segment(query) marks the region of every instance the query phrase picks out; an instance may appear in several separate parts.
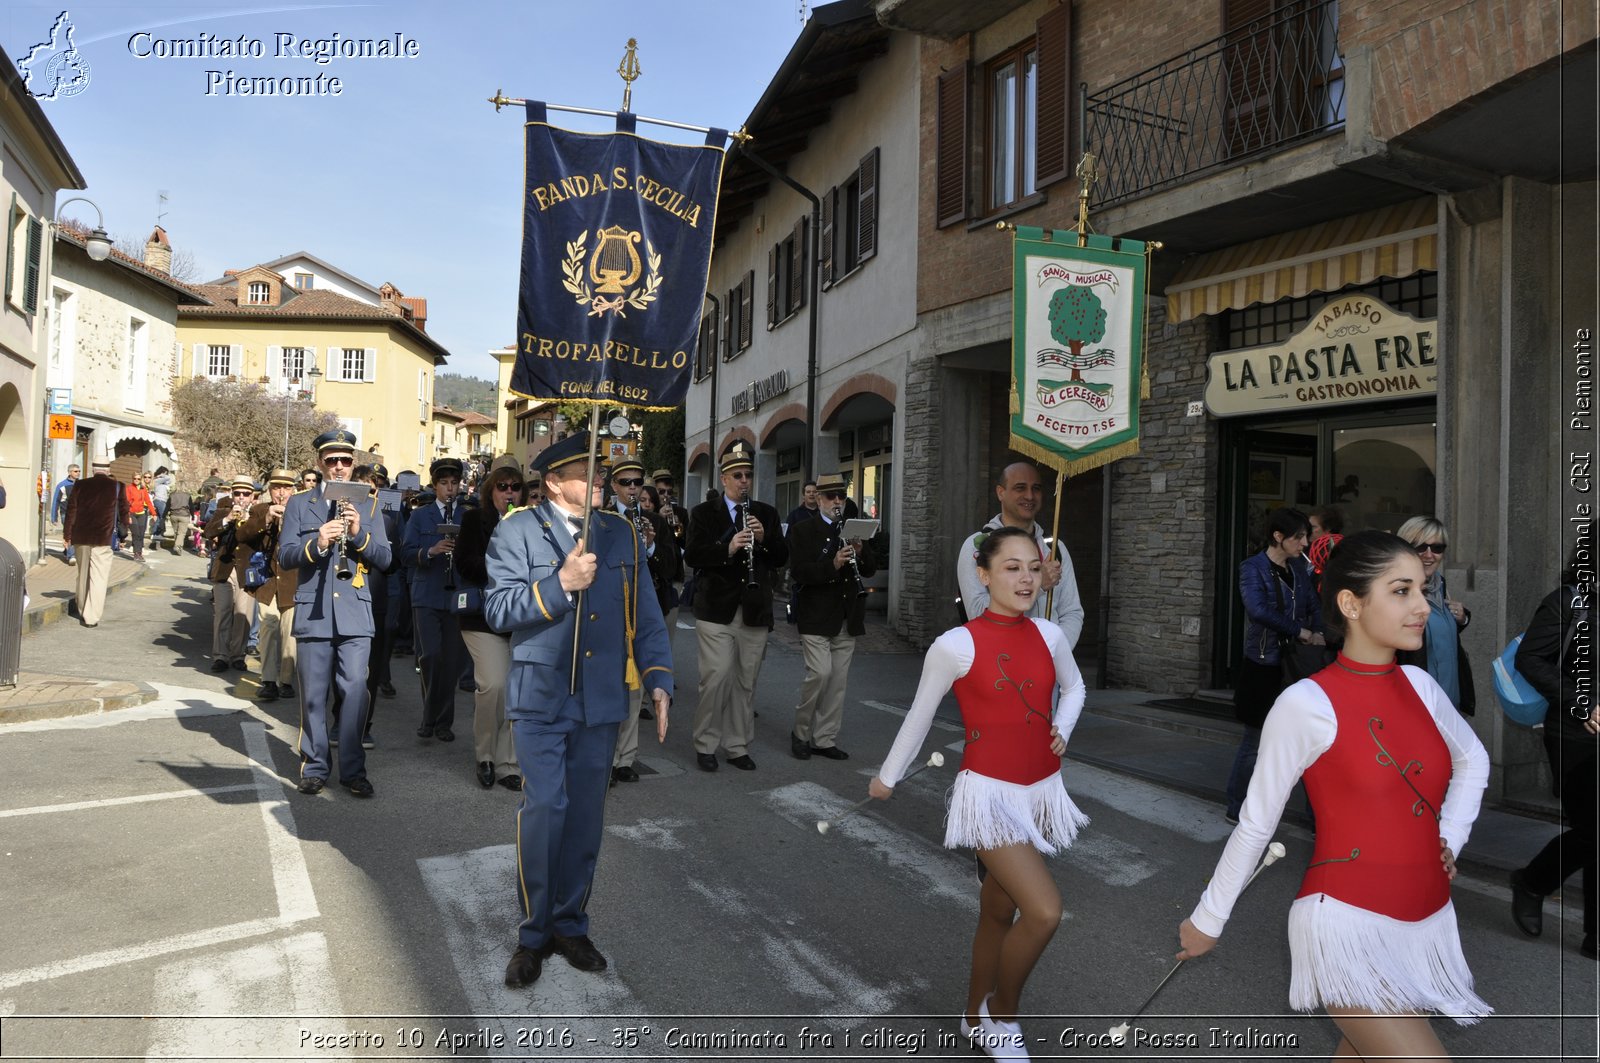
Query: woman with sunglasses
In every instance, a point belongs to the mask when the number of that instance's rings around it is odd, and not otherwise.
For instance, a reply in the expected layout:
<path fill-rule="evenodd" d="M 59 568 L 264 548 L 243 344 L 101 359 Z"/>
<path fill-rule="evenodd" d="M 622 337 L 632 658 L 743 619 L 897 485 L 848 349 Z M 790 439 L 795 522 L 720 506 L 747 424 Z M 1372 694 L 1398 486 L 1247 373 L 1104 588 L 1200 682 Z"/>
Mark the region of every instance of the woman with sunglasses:
<path fill-rule="evenodd" d="M 1419 651 L 1402 654 L 1401 663 L 1422 666 L 1446 692 L 1453 706 L 1464 716 L 1472 716 L 1475 710 L 1475 697 L 1470 669 L 1458 635 L 1471 621 L 1470 610 L 1447 594 L 1442 564 L 1448 545 L 1448 535 L 1444 523 L 1433 516 L 1415 516 L 1403 523 L 1396 534 L 1415 548 L 1423 567 L 1426 597 L 1431 607 L 1423 646 Z"/>
<path fill-rule="evenodd" d="M 524 482 L 518 461 L 504 454 L 483 478 L 478 490 L 479 505 L 464 510 L 454 552 L 457 587 L 454 605 L 459 615 L 461 635 L 473 663 L 474 691 L 474 740 L 477 782 L 488 790 L 498 781 L 505 788 L 518 792 L 522 782 L 514 747 L 511 726 L 506 714 L 506 687 L 511 661 L 510 636 L 489 628 L 482 611 L 482 592 L 487 584 L 486 553 L 494 529 L 523 494 Z"/>

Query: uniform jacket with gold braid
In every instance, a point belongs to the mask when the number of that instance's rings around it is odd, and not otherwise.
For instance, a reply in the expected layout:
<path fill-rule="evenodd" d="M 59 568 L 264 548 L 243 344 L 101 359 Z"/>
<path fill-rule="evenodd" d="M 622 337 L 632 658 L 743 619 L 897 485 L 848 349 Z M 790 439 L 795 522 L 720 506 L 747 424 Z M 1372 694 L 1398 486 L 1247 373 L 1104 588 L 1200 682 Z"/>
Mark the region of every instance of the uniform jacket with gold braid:
<path fill-rule="evenodd" d="M 271 576 L 266 583 L 252 593 L 262 604 L 275 603 L 280 610 L 292 607 L 298 580 L 298 569 L 280 566 L 276 555 L 282 528 L 281 521 L 273 522 L 270 517 L 271 500 L 255 503 L 240 524 L 237 533 L 238 542 L 248 564 L 249 552 L 260 551 L 268 554 Z M 242 586 L 244 576 L 241 571 L 240 581 Z"/>
<path fill-rule="evenodd" d="M 508 689 L 507 713 L 510 718 L 552 722 L 565 710 L 570 696 L 575 623 L 579 633 L 579 706 L 586 726 L 619 723 L 628 716 L 630 670 L 646 690 L 674 691 L 669 638 L 633 525 L 612 511 L 593 510 L 586 549 L 597 556 L 597 572 L 592 586 L 570 599 L 560 585 L 559 571 L 576 542 L 567 514 L 548 501 L 536 507 L 517 511 L 496 523 L 485 558 L 488 583 L 484 595 L 484 614 L 491 628 L 511 634 L 512 668 Z"/>
<path fill-rule="evenodd" d="M 358 574 L 350 581 L 339 581 L 334 574 L 338 549 L 336 541 L 321 549 L 318 544 L 318 532 L 322 524 L 338 518 L 338 506 L 324 497 L 320 487 L 294 495 L 286 506 L 277 557 L 281 569 L 297 568 L 299 581 L 295 594 L 293 633 L 297 639 L 372 636 L 375 632 L 371 604 L 371 581 L 377 572 L 390 564 L 392 554 L 376 496 L 357 505 L 361 529 L 347 542 L 349 561 Z"/>
<path fill-rule="evenodd" d="M 783 537 L 780 517 L 772 506 L 758 501 L 749 502 L 751 516 L 760 522 L 764 530 L 762 541 L 755 543 L 756 587 L 749 587 L 749 554 L 745 549 L 729 555 L 729 543 L 737 531 L 725 495 L 720 495 L 715 499 L 696 506 L 690 515 L 684 563 L 696 570 L 695 618 L 725 625 L 740 619 L 748 626 L 773 628 L 772 595 L 776 574 L 788 562 L 789 550 Z"/>
<path fill-rule="evenodd" d="M 839 534 L 842 525 L 819 516 L 790 525 L 789 539 L 791 575 L 799 590 L 796 620 L 800 634 L 833 638 L 847 625 L 850 636 L 863 635 L 865 598 L 857 593 L 856 581 L 849 565 L 836 567 L 833 560 L 842 546 Z M 866 544 L 856 558 L 861 577 L 871 576 L 877 569 L 870 544 Z"/>

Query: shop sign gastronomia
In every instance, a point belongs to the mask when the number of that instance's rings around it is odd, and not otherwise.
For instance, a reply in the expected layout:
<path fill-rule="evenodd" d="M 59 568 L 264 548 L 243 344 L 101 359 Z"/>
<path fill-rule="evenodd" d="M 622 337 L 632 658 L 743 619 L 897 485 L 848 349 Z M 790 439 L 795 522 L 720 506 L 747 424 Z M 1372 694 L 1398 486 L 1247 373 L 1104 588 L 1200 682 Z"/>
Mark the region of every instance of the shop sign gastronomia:
<path fill-rule="evenodd" d="M 1221 417 L 1347 404 L 1424 398 L 1437 393 L 1436 321 L 1416 319 L 1364 294 L 1334 298 L 1314 314 L 1304 329 L 1282 344 L 1223 352 L 1209 357 L 1205 402 L 1212 415 Z"/>
<path fill-rule="evenodd" d="M 790 388 L 787 370 L 780 370 L 770 376 L 761 380 L 751 382 L 747 387 L 734 394 L 731 399 L 732 414 L 738 415 L 758 408 L 764 403 L 786 392 Z"/>

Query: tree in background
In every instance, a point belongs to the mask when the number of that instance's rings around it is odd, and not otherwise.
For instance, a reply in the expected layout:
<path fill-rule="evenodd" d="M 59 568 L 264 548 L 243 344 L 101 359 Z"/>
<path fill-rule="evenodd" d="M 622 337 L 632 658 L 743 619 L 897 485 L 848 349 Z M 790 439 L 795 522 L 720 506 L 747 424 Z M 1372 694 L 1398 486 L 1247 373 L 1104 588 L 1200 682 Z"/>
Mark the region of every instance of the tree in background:
<path fill-rule="evenodd" d="M 195 282 L 199 280 L 198 264 L 193 252 L 185 248 L 173 249 L 171 268 L 168 273 L 173 279 L 184 282 Z M 143 262 L 146 243 L 130 237 L 119 237 L 113 242 L 114 249 L 138 261 Z M 93 227 L 74 222 L 69 224 L 79 227 L 85 232 L 89 232 Z"/>
<path fill-rule="evenodd" d="M 642 426 L 641 460 L 649 473 L 660 468 L 668 469 L 680 484 L 684 475 L 685 449 L 685 409 L 681 406 L 668 411 L 643 413 L 639 422 Z"/>
<path fill-rule="evenodd" d="M 195 378 L 176 384 L 172 390 L 172 412 L 178 438 L 223 456 L 235 464 L 235 471 L 261 477 L 284 461 L 285 426 L 286 412 L 288 425 L 288 468 L 297 469 L 316 466 L 312 442 L 319 434 L 340 426 L 340 419 L 332 413 L 316 409 L 310 402 L 272 393 L 259 384 Z"/>

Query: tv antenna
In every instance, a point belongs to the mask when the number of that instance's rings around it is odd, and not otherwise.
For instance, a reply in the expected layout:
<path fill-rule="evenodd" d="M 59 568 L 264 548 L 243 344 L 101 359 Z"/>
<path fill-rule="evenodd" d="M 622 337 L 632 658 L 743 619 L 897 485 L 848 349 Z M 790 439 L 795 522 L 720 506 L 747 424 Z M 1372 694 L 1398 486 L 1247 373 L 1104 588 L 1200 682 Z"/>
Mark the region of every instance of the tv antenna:
<path fill-rule="evenodd" d="M 166 207 L 169 200 L 169 194 L 168 190 L 162 189 L 158 191 L 158 210 L 156 224 L 161 227 L 166 214 Z"/>

